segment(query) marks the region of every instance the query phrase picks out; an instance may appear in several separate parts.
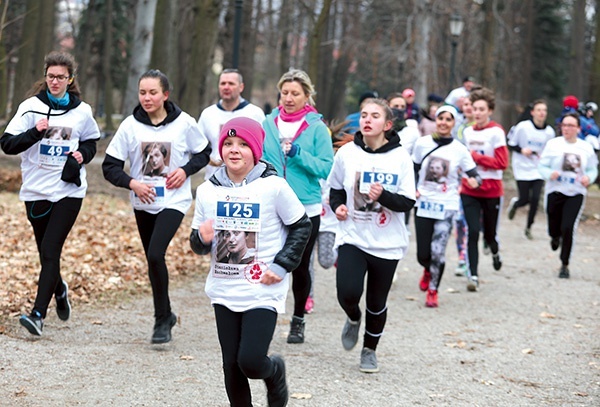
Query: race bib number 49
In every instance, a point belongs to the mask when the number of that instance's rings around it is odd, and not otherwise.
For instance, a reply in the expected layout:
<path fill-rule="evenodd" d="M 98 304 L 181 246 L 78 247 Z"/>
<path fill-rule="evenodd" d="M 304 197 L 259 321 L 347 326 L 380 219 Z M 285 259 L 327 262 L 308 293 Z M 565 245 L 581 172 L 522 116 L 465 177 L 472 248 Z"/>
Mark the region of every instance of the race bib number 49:
<path fill-rule="evenodd" d="M 59 167 L 63 166 L 67 159 L 67 154 L 71 151 L 69 143 L 70 142 L 47 139 L 41 139 L 39 147 L 39 164 L 49 167 Z"/>
<path fill-rule="evenodd" d="M 237 230 L 249 232 L 260 232 L 260 203 L 217 201 L 217 215 L 215 221 L 215 229 L 220 230 Z"/>

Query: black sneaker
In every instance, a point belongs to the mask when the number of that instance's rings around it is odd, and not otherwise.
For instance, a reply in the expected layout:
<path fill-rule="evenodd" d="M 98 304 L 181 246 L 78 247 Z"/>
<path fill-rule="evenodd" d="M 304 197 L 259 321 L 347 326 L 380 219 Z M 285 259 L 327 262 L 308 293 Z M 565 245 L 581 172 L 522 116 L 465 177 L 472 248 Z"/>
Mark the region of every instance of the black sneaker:
<path fill-rule="evenodd" d="M 496 271 L 500 270 L 502 266 L 502 261 L 499 253 L 495 253 L 497 254 L 493 254 L 493 266 Z"/>
<path fill-rule="evenodd" d="M 517 201 L 518 203 L 518 199 L 517 197 L 513 197 L 510 201 L 507 210 L 508 208 L 508 218 L 509 220 L 513 220 L 515 216 L 517 208 L 516 205 Z"/>
<path fill-rule="evenodd" d="M 288 388 L 286 383 L 285 364 L 281 356 L 277 355 L 273 355 L 269 358 L 272 360 L 274 367 L 274 373 L 268 378 L 264 379 L 267 389 L 268 407 L 283 407 L 287 405 L 288 399 Z"/>
<path fill-rule="evenodd" d="M 43 327 L 43 319 L 40 313 L 34 310 L 29 316 L 25 315 L 22 315 L 19 320 L 22 326 L 24 326 L 32 335 L 41 336 Z"/>
<path fill-rule="evenodd" d="M 156 321 L 151 342 L 154 344 L 160 344 L 170 342 L 172 338 L 171 334 L 171 330 L 177 322 L 177 316 L 172 312 L 171 315 L 159 321 Z"/>
<path fill-rule="evenodd" d="M 287 338 L 287 343 L 295 344 L 304 343 L 304 333 L 305 323 L 304 319 L 296 316 L 292 316 L 292 319 L 290 323 L 290 331 Z"/>
<path fill-rule="evenodd" d="M 562 265 L 560 269 L 559 276 L 559 278 L 565 279 L 569 279 L 570 277 L 568 266 L 564 265 Z"/>
<path fill-rule="evenodd" d="M 63 279 L 62 283 L 64 287 L 64 292 L 61 297 L 55 296 L 56 304 L 56 311 L 59 319 L 63 321 L 67 321 L 70 317 L 71 310 L 71 306 L 68 297 L 68 287 L 67 283 Z"/>
<path fill-rule="evenodd" d="M 560 246 L 560 237 L 552 237 L 551 242 L 551 247 L 553 251 L 557 251 Z"/>

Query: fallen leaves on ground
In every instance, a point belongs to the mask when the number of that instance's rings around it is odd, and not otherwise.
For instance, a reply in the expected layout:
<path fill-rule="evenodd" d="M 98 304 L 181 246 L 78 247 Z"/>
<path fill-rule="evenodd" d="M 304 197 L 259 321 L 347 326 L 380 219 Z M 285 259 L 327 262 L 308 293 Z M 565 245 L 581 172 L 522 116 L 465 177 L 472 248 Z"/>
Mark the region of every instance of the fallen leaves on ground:
<path fill-rule="evenodd" d="M 76 303 L 89 303 L 100 297 L 103 293 L 120 291 L 126 294 L 149 292 L 150 287 L 147 275 L 147 267 L 133 212 L 129 203 L 117 198 L 97 194 L 86 197 L 77 220 L 68 237 L 61 256 L 61 275 L 68 282 L 71 300 Z M 0 243 L 0 284 L 6 292 L 0 292 L 0 317 L 12 316 L 30 311 L 36 295 L 40 264 L 32 228 L 26 217 L 24 206 L 15 193 L 0 192 L 0 223 L 3 227 Z M 195 255 L 190 249 L 189 238 L 191 219 L 187 216 L 169 246 L 166 257 L 171 281 L 179 277 L 205 274 L 208 269 L 208 257 Z"/>

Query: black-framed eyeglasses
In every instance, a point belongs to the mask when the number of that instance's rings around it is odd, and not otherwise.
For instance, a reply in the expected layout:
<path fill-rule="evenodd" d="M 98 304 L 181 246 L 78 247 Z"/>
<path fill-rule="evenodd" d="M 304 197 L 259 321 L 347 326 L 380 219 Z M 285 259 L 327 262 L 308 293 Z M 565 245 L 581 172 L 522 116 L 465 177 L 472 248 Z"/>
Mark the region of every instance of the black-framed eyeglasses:
<path fill-rule="evenodd" d="M 51 82 L 56 79 L 57 81 L 61 83 L 66 81 L 66 80 L 70 78 L 70 76 L 66 75 L 60 75 L 46 74 L 45 77 L 49 82 Z"/>

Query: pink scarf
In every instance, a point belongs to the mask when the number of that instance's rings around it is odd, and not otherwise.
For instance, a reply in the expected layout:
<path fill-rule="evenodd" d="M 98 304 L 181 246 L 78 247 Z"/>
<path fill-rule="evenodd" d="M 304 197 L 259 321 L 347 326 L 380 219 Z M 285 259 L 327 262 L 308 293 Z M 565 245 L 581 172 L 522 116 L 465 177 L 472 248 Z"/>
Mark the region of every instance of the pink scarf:
<path fill-rule="evenodd" d="M 301 109 L 295 112 L 290 114 L 286 113 L 283 106 L 279 106 L 279 116 L 283 121 L 288 122 L 294 122 L 298 121 L 302 119 L 310 112 L 318 113 L 314 107 L 307 104 Z"/>
<path fill-rule="evenodd" d="M 274 120 L 277 127 L 279 118 L 285 122 L 296 122 L 304 119 L 307 114 L 311 112 L 317 113 L 317 110 L 313 107 L 307 104 L 301 109 L 296 112 L 289 114 L 285 112 L 283 106 L 279 106 L 279 114 Z M 302 124 L 301 124 L 292 141 L 296 140 L 304 130 L 309 126 L 305 119 Z"/>

